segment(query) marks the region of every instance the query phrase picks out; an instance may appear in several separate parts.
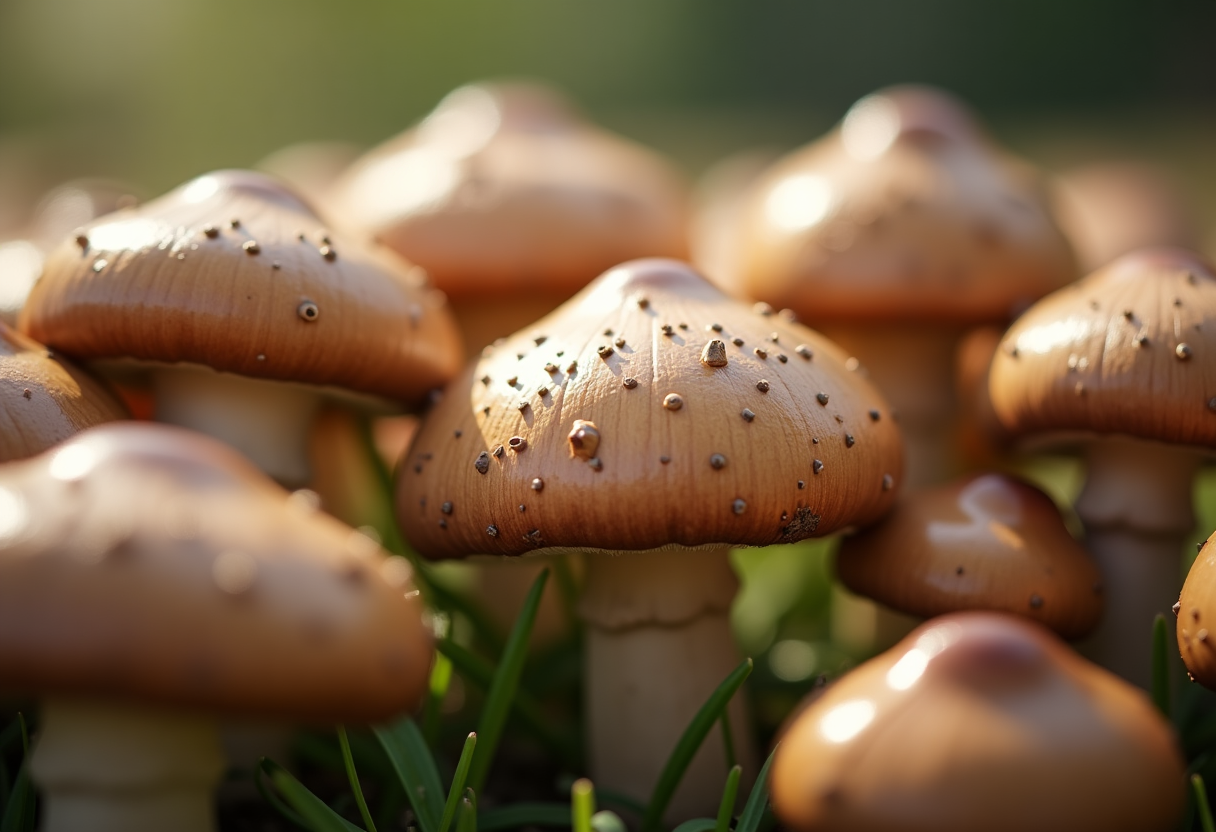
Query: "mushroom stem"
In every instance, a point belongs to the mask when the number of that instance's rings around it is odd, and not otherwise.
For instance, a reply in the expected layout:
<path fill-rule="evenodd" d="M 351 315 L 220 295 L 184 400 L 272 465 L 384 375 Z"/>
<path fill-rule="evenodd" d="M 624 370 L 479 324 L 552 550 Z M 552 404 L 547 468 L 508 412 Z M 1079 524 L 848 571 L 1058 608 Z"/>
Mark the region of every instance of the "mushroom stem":
<path fill-rule="evenodd" d="M 44 700 L 41 710 L 42 730 L 30 764 L 33 777 L 44 793 L 43 832 L 164 832 L 213 832 L 216 827 L 212 792 L 225 767 L 213 723 L 205 718 L 137 706 L 124 706 L 59 699 Z"/>
<path fill-rule="evenodd" d="M 586 623 L 586 704 L 591 775 L 598 785 L 617 790 L 644 802 L 648 800 L 668 757 L 694 715 L 714 690 L 740 662 L 729 624 L 729 610 L 738 582 L 729 564 L 729 548 L 702 550 L 670 549 L 612 555 L 592 554 L 586 558 L 587 576 L 580 611 Z M 705 739 L 667 810 L 672 822 L 715 814 L 728 767 L 721 733 L 716 729 Z M 756 759 L 742 697 L 736 696 L 729 707 L 735 752 L 747 775 L 754 776 Z"/>
<path fill-rule="evenodd" d="M 157 401 L 156 420 L 199 431 L 233 446 L 268 475 L 287 488 L 298 488 L 309 483 L 308 433 L 321 400 L 319 394 L 302 386 L 284 382 L 269 381 L 219 372 L 198 365 L 181 364 L 157 368 L 153 373 Z"/>
<path fill-rule="evenodd" d="M 1086 544 L 1102 574 L 1105 612 L 1095 632 L 1079 646 L 1085 656 L 1146 690 L 1151 682 L 1151 631 L 1155 614 L 1167 614 L 1178 597 L 1182 582 L 1182 558 L 1186 536 L 1195 529 L 1192 499 L 1193 481 L 1200 462 L 1194 450 L 1131 438 L 1111 438 L 1093 442 L 1087 449 L 1088 477 L 1075 508 L 1086 530 Z"/>

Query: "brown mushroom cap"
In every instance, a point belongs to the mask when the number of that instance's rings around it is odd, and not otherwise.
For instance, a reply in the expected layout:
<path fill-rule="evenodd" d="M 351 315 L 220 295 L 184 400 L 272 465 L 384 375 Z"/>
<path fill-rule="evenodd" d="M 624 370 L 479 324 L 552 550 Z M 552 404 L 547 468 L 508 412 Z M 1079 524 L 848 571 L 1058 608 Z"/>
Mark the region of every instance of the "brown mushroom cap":
<path fill-rule="evenodd" d="M 454 383 L 424 423 L 399 468 L 397 517 L 414 545 L 433 558 L 480 553 L 515 555 L 546 548 L 644 550 L 667 545 L 758 545 L 792 542 L 877 518 L 891 506 L 902 471 L 900 434 L 882 398 L 831 341 L 760 306 L 752 310 L 724 296 L 684 263 L 642 259 L 611 269 L 554 313 L 490 349 Z"/>
<path fill-rule="evenodd" d="M 1215 533 L 1204 542 L 1185 580 L 1175 611 L 1177 618 L 1176 633 L 1178 646 L 1184 663 L 1192 679 L 1211 689 L 1216 689 L 1216 632 L 1209 633 L 1209 629 L 1216 621 L 1216 548 L 1213 544 Z"/>
<path fill-rule="evenodd" d="M 325 385 L 400 400 L 417 399 L 455 374 L 460 363 L 458 334 L 440 295 L 393 258 L 330 235 L 312 210 L 274 179 L 250 172 L 226 171 L 205 175 L 146 205 L 97 220 L 51 254 L 22 314 L 21 329 L 35 338 L 80 359 L 131 358 L 164 362 L 188 362 L 251 377 Z"/>
<path fill-rule="evenodd" d="M 992 363 L 989 388 L 994 409 L 1004 428 L 1019 436 L 1057 432 L 1116 434 L 1183 445 L 1216 446 L 1216 290 L 1216 273 L 1197 256 L 1183 250 L 1155 249 L 1128 254 L 1080 281 L 1041 300 L 1010 327 Z"/>
<path fill-rule="evenodd" d="M 989 613 L 963 613 L 929 622 L 892 649 L 843 677 L 797 718 L 778 747 L 770 782 L 774 810 L 783 823 L 796 830 L 867 832 L 997 832 L 1110 830 L 1141 832 L 1173 829 L 1183 808 L 1185 765 L 1171 729 L 1142 692 L 1079 657 L 1045 630 L 1017 618 Z"/>
<path fill-rule="evenodd" d="M 129 418 L 124 407 L 98 382 L 28 338 L 0 322 L 0 462 L 8 462 L 36 455 L 81 431 L 100 423 Z"/>
<path fill-rule="evenodd" d="M 430 640 L 420 620 L 420 602 L 409 596 L 409 567 L 402 559 L 387 559 L 367 537 L 318 512 L 308 501 L 280 489 L 223 444 L 176 428 L 129 423 L 93 429 L 41 456 L 0 468 L 0 675 L 15 689 L 37 693 L 122 698 L 186 708 L 321 721 L 381 720 L 414 706 L 423 694 L 430 661 Z"/>
<path fill-rule="evenodd" d="M 1002 474 L 985 474 L 906 494 L 891 513 L 878 524 L 844 541 L 837 557 L 837 573 L 848 588 L 898 610 L 927 618 L 963 610 L 988 610 L 1015 613 L 1038 621 L 1066 638 L 1079 638 L 1096 625 L 1102 612 L 1100 574 L 1092 559 L 1068 532 L 1052 500 L 1037 488 Z"/>
<path fill-rule="evenodd" d="M 335 190 L 334 217 L 377 238 L 427 270 L 434 283 L 454 300 L 535 290 L 573 294 L 598 273 L 622 261 L 641 256 L 687 256 L 685 187 L 667 163 L 649 150 L 584 122 L 552 91 L 531 85 L 469 85 L 450 93 L 420 125 L 374 149 L 355 164 Z"/>
<path fill-rule="evenodd" d="M 919 87 L 899 87 L 869 95 L 854 105 L 835 132 L 779 161 L 752 192 L 735 275 L 722 275 L 738 293 L 792 309 L 810 322 L 919 320 L 967 323 L 1004 320 L 1033 300 L 1075 278 L 1075 265 L 1069 246 L 1049 215 L 1044 185 L 1034 171 L 990 144 L 960 103 L 940 91 Z"/>

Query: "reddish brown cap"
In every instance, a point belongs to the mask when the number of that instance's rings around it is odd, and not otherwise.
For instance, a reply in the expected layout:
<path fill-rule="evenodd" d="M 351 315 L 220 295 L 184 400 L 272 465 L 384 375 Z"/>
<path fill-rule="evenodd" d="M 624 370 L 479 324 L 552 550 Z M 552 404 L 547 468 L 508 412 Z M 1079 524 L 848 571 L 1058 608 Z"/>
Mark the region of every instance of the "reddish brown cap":
<path fill-rule="evenodd" d="M 1184 663 L 1192 679 L 1211 689 L 1216 689 L 1216 603 L 1216 545 L 1212 545 L 1216 534 L 1212 534 L 1202 545 L 1184 583 L 1175 612 L 1177 616 L 1176 634 L 1178 646 Z"/>
<path fill-rule="evenodd" d="M 994 409 L 1003 426 L 1018 436 L 1056 432 L 1116 434 L 1185 445 L 1216 446 L 1216 350 L 1216 273 L 1199 257 L 1183 250 L 1155 249 L 1128 254 L 1080 281 L 1041 300 L 1009 328 L 991 366 L 989 389 Z"/>
<path fill-rule="evenodd" d="M 0 323 L 0 463 L 36 455 L 81 431 L 100 423 L 128 418 L 125 408 L 97 381 L 28 338 Z"/>
<path fill-rule="evenodd" d="M 760 305 L 753 310 L 726 297 L 686 265 L 672 260 L 641 260 L 613 268 L 549 316 L 490 349 L 453 385 L 426 419 L 399 468 L 397 516 L 412 543 L 430 557 L 449 557 L 480 553 L 516 555 L 544 548 L 650 549 L 667 545 L 762 545 L 800 540 L 876 519 L 891 507 L 902 472 L 902 441 L 886 403 L 832 342 Z"/>
<path fill-rule="evenodd" d="M 1141 691 L 1084 660 L 1036 624 L 992 613 L 964 613 L 930 621 L 892 649 L 841 678 L 795 720 L 776 752 L 770 783 L 774 811 L 788 828 L 820 832 L 1023 832 L 1029 830 L 1149 832 L 1169 830 L 1179 821 L 1185 798 L 1185 765 L 1172 730 Z"/>
<path fill-rule="evenodd" d="M 537 290 L 572 294 L 603 270 L 630 258 L 645 256 L 687 256 L 685 186 L 666 162 L 647 149 L 584 122 L 551 90 L 527 84 L 465 86 L 449 94 L 421 124 L 371 151 L 353 166 L 335 190 L 334 216 L 350 227 L 367 232 L 426 269 L 437 287 L 456 300 Z"/>
<path fill-rule="evenodd" d="M 1068 532 L 1053 501 L 1037 488 L 1002 474 L 986 474 L 906 494 L 889 516 L 876 525 L 844 541 L 838 553 L 837 570 L 847 588 L 893 608 L 926 618 L 963 610 L 989 610 L 1013 613 L 1037 620 L 1066 638 L 1080 638 L 1096 625 L 1102 612 L 1100 574 L 1094 562 Z"/>
<path fill-rule="evenodd" d="M 440 293 L 428 288 L 421 277 L 394 258 L 331 235 L 309 207 L 275 180 L 252 172 L 226 171 L 205 175 L 140 208 L 116 213 L 90 224 L 51 254 L 22 314 L 21 329 L 51 346 L 81 359 L 130 358 L 164 362 L 190 362 L 241 375 L 330 386 L 400 400 L 416 399 L 456 374 L 461 360 L 458 336 Z"/>
<path fill-rule="evenodd" d="M 738 293 L 792 309 L 807 321 L 882 321 L 911 319 L 968 323 L 1005 320 L 1033 300 L 1075 278 L 1075 265 L 1069 246 L 1049 215 L 1045 189 L 1036 172 L 989 143 L 962 104 L 940 91 L 921 87 L 897 87 L 870 95 L 854 105 L 835 132 L 779 161 L 753 190 L 739 246 L 737 273 L 718 276 Z"/>
<path fill-rule="evenodd" d="M 302 494 L 288 495 L 222 443 L 175 428 L 129 423 L 93 429 L 41 456 L 0 468 L 0 671 L 8 686 L 28 692 L 137 700 L 180 707 L 322 721 L 382 720 L 416 705 L 424 692 L 432 652 L 406 561 L 386 558 L 372 541 L 320 512 Z"/>

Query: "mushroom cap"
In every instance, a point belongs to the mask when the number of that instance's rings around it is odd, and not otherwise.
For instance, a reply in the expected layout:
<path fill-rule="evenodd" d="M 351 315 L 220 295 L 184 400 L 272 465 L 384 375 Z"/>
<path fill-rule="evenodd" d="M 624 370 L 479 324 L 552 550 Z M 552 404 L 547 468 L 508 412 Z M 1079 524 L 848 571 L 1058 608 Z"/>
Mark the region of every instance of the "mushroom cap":
<path fill-rule="evenodd" d="M 36 455 L 81 431 L 101 423 L 129 418 L 125 408 L 97 381 L 28 338 L 0 322 L 0 462 L 8 462 Z"/>
<path fill-rule="evenodd" d="M 398 400 L 418 399 L 456 374 L 461 360 L 458 334 L 440 293 L 428 289 L 421 274 L 389 256 L 329 235 L 318 216 L 298 197 L 272 178 L 251 172 L 223 171 L 202 176 L 151 203 L 96 220 L 51 253 L 22 313 L 21 329 L 39 341 L 81 359 L 128 358 L 164 362 L 189 362 L 240 375 L 326 386 Z"/>
<path fill-rule="evenodd" d="M 1216 689 L 1216 632 L 1209 633 L 1209 629 L 1216 620 L 1216 548 L 1213 544 L 1214 534 L 1205 541 L 1192 565 L 1182 588 L 1175 612 L 1177 616 L 1176 631 L 1177 642 L 1184 663 L 1192 679 L 1210 689 Z"/>
<path fill-rule="evenodd" d="M 1210 447 L 1216 444 L 1216 312 L 1216 273 L 1196 255 L 1177 249 L 1151 249 L 1129 254 L 1038 302 L 1009 328 L 993 360 L 989 381 L 990 398 L 1000 423 L 1015 436 L 1051 433 L 1117 434 L 1169 443 Z"/>
<path fill-rule="evenodd" d="M 883 521 L 844 541 L 837 556 L 837 572 L 847 588 L 901 611 L 928 618 L 963 610 L 988 610 L 1012 613 L 1034 619 L 1066 638 L 1080 638 L 1097 624 L 1102 612 L 1100 573 L 1095 563 L 1069 533 L 1053 501 L 1039 489 L 1003 474 L 983 474 L 906 494 Z"/>
<path fill-rule="evenodd" d="M 610 270 L 549 316 L 485 351 L 426 418 L 398 472 L 397 518 L 414 546 L 432 558 L 481 554 L 518 555 L 541 549 L 648 550 L 664 546 L 757 545 L 796 541 L 876 519 L 890 508 L 902 477 L 902 438 L 881 395 L 832 342 L 760 305 L 753 310 L 723 295 L 684 263 L 657 259 L 630 262 Z"/>
<path fill-rule="evenodd" d="M 823 832 L 998 832 L 1108 830 L 1144 832 L 1174 829 L 1183 808 L 1185 765 L 1171 729 L 1142 692 L 1078 656 L 1041 627 L 1017 618 L 993 613 L 962 613 L 928 622 L 890 650 L 841 678 L 793 722 L 776 752 L 770 782 L 774 811 L 790 829 Z"/>
<path fill-rule="evenodd" d="M 686 188 L 670 166 L 654 152 L 583 121 L 552 90 L 525 84 L 463 86 L 448 95 L 422 123 L 369 152 L 352 167 L 334 191 L 334 217 L 371 235 L 427 270 L 435 284 L 455 301 L 534 290 L 571 295 L 600 272 L 624 260 L 646 256 L 686 257 Z"/>
<path fill-rule="evenodd" d="M 36 458 L 0 467 L 0 674 L 10 686 L 25 692 L 135 700 L 184 708 L 321 721 L 381 720 L 415 706 L 423 694 L 431 660 L 430 638 L 420 619 L 420 601 L 409 595 L 409 566 L 402 559 L 387 559 L 370 539 L 318 511 L 305 493 L 287 494 L 222 443 L 180 429 L 150 424 L 125 423 L 93 429 Z"/>
<path fill-rule="evenodd" d="M 897 87 L 867 96 L 855 104 L 835 131 L 779 161 L 751 192 L 734 274 L 714 276 L 739 294 L 788 307 L 811 322 L 910 320 L 967 323 L 1007 320 L 1028 303 L 1075 278 L 1075 263 L 1067 242 L 1051 218 L 1043 182 L 1031 167 L 1004 154 L 986 139 L 962 104 L 944 93 L 926 87 Z"/>

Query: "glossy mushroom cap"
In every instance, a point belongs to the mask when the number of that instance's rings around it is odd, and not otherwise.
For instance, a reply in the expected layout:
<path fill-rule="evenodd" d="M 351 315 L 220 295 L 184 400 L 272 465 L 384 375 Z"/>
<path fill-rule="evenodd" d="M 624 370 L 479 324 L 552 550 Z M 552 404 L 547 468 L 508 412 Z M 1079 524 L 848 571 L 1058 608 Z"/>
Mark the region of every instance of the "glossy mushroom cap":
<path fill-rule="evenodd" d="M 36 455 L 81 431 L 98 424 L 128 418 L 125 408 L 97 381 L 28 338 L 0 323 L 0 462 L 8 462 Z"/>
<path fill-rule="evenodd" d="M 420 620 L 420 602 L 410 592 L 408 564 L 385 556 L 371 540 L 318 511 L 308 499 L 282 491 L 223 444 L 176 428 L 130 423 L 93 429 L 39 457 L 0 468 L 0 672 L 12 689 L 51 695 L 124 699 L 183 708 L 328 722 L 381 720 L 414 707 L 423 695 L 430 664 L 430 639 Z"/>
<path fill-rule="evenodd" d="M 1216 689 L 1216 626 L 1212 626 L 1216 619 L 1216 548 L 1213 544 L 1214 534 L 1205 541 L 1186 578 L 1175 611 L 1177 618 L 1176 632 L 1178 646 L 1184 663 L 1192 679 L 1210 689 Z"/>
<path fill-rule="evenodd" d="M 250 172 L 226 171 L 205 175 L 142 207 L 110 215 L 91 224 L 51 254 L 23 312 L 20 325 L 26 334 L 81 359 L 130 358 L 162 362 L 188 362 L 244 376 L 327 386 L 399 400 L 416 400 L 457 373 L 460 361 L 458 336 L 442 297 L 396 259 L 330 235 L 312 209 L 274 179 Z"/>
<path fill-rule="evenodd" d="M 1045 190 L 1036 172 L 990 144 L 961 104 L 941 91 L 920 87 L 898 87 L 872 94 L 855 104 L 835 132 L 779 161 L 753 191 L 738 250 L 737 272 L 714 276 L 737 293 L 791 309 L 810 322 L 915 320 L 968 323 L 1006 320 L 1033 300 L 1075 278 L 1075 265 L 1069 246 L 1049 215 Z"/>
<path fill-rule="evenodd" d="M 821 832 L 998 832 L 1111 830 L 1121 832 L 1150 832 L 1175 828 L 1183 807 L 1185 766 L 1171 728 L 1142 692 L 1084 660 L 1034 623 L 992 613 L 965 613 L 930 621 L 892 649 L 841 678 L 795 720 L 779 745 L 770 780 L 774 811 L 788 828 Z"/>
<path fill-rule="evenodd" d="M 660 259 L 635 261 L 610 270 L 552 314 L 490 349 L 453 384 L 427 418 L 399 469 L 397 516 L 414 546 L 433 558 L 481 553 L 516 555 L 547 548 L 643 550 L 669 545 L 763 545 L 800 540 L 876 519 L 891 507 L 903 469 L 901 436 L 882 398 L 832 342 L 760 305 L 753 310 L 726 297 L 684 263 Z"/>
<path fill-rule="evenodd" d="M 927 618 L 964 610 L 987 610 L 1013 613 L 1036 620 L 1066 638 L 1080 638 L 1097 624 L 1102 611 L 1100 575 L 1092 559 L 1070 535 L 1050 498 L 1035 487 L 1001 474 L 985 474 L 906 494 L 890 515 L 876 525 L 843 542 L 837 558 L 838 575 L 849 589 L 904 612 Z"/>
<path fill-rule="evenodd" d="M 492 295 L 505 297 L 534 290 L 572 294 L 604 270 L 627 259 L 644 256 L 687 256 L 685 187 L 667 163 L 649 150 L 584 122 L 557 95 L 544 88 L 519 84 L 466 86 L 450 93 L 420 125 L 376 148 L 355 164 L 335 190 L 334 216 L 350 227 L 364 231 L 426 269 L 434 283 L 455 301 Z"/>
<path fill-rule="evenodd" d="M 1074 432 L 1121 435 L 1183 445 L 1216 446 L 1216 384 L 1210 369 L 1216 356 L 1216 272 L 1197 255 L 1177 249 L 1152 249 L 1126 255 L 1080 281 L 1041 300 L 1009 328 L 992 363 L 989 384 L 991 400 L 1001 424 L 1015 435 Z"/>

